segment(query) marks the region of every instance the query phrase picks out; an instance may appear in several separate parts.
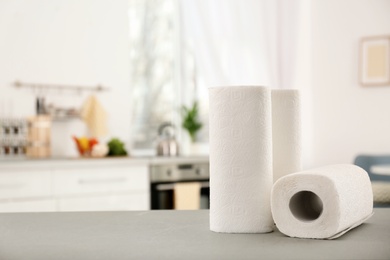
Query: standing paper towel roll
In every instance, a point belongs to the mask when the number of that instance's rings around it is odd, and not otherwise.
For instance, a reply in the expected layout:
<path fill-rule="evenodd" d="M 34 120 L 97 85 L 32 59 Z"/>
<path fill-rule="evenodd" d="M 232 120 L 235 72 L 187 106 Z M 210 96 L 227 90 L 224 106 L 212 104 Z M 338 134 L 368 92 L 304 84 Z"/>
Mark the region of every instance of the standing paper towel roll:
<path fill-rule="evenodd" d="M 302 170 L 301 165 L 301 126 L 300 95 L 298 90 L 287 89 L 285 90 L 272 90 L 272 125 L 273 147 L 273 179 L 275 183 L 280 178 L 288 174 L 300 171 Z"/>
<path fill-rule="evenodd" d="M 268 88 L 256 86 L 218 87 L 209 89 L 209 106 L 210 120 L 209 124 L 210 134 L 210 229 L 215 232 L 236 233 L 262 233 L 272 231 L 273 224 L 270 207 L 270 196 L 272 185 L 272 146 L 271 93 Z"/>
<path fill-rule="evenodd" d="M 336 238 L 342 235 L 349 230 L 359 225 L 372 215 L 373 209 L 373 197 L 371 185 L 367 172 L 357 165 L 333 165 L 302 172 L 291 174 L 281 178 L 274 184 L 272 192 L 272 212 L 274 220 L 279 230 L 287 236 L 303 238 L 330 239 Z"/>

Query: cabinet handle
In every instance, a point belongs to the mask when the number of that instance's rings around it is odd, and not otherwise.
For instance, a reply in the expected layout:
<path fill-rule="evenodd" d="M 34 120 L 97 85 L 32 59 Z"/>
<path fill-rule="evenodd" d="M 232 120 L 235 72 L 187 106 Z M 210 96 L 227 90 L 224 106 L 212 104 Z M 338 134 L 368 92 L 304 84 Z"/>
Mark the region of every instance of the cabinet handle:
<path fill-rule="evenodd" d="M 174 188 L 174 184 L 160 184 L 156 185 L 156 190 L 160 191 L 164 191 L 173 190 Z M 201 186 L 201 188 L 209 188 L 209 182 L 200 182 Z"/>
<path fill-rule="evenodd" d="M 119 178 L 114 178 L 96 179 L 80 179 L 79 178 L 78 183 L 82 185 L 99 184 L 106 184 L 110 183 L 112 184 L 117 183 L 121 183 L 126 181 L 126 178 L 124 177 L 117 177 Z"/>

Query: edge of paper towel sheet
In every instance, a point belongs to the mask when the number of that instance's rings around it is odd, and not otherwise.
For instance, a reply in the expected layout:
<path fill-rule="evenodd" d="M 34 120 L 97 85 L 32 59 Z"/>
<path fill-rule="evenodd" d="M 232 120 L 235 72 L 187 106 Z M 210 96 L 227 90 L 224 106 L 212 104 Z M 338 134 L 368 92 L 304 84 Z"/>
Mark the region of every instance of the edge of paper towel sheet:
<path fill-rule="evenodd" d="M 374 212 L 371 213 L 371 214 L 361 220 L 357 222 L 351 226 L 340 232 L 328 238 L 323 238 L 326 240 L 332 240 L 337 238 L 343 235 L 349 231 L 359 226 L 374 215 Z"/>
<path fill-rule="evenodd" d="M 309 238 L 293 237 L 291 238 L 307 239 L 324 240 L 333 240 L 338 238 L 345 234 L 349 231 L 361 225 L 367 220 L 371 218 L 374 214 L 374 212 L 371 213 L 371 214 L 361 220 L 357 222 L 351 226 L 341 231 L 330 237 L 326 238 Z M 281 232 L 284 236 L 291 237 L 287 235 L 286 235 Z"/>

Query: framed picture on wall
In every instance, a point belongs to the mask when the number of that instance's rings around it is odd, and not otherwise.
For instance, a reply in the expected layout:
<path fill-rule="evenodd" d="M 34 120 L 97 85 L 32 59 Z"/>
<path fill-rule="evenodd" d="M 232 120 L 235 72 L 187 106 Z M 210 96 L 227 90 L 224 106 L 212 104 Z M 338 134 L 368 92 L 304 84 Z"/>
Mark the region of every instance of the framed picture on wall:
<path fill-rule="evenodd" d="M 390 85 L 390 35 L 388 36 L 379 36 L 363 38 L 360 45 L 360 81 L 363 86 L 369 86 Z"/>

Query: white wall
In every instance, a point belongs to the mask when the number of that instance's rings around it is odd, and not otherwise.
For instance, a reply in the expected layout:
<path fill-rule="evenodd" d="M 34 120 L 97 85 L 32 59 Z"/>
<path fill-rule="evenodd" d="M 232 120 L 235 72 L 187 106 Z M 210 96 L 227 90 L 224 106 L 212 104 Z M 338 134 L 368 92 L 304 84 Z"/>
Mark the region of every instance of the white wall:
<path fill-rule="evenodd" d="M 326 1 L 316 0 L 312 2 L 312 77 L 313 93 L 312 100 L 313 132 L 312 155 L 310 159 L 310 166 L 316 166 L 333 163 L 351 163 L 356 155 L 360 153 L 390 153 L 390 86 L 382 87 L 363 87 L 359 85 L 358 75 L 359 42 L 362 37 L 374 35 L 390 35 L 390 0 L 345 0 L 341 1 L 333 0 Z"/>
<path fill-rule="evenodd" d="M 110 133 L 108 137 L 115 136 L 129 142 L 130 134 L 130 102 L 131 96 L 129 83 L 128 36 L 127 0 L 118 0 L 114 1 L 106 0 L 69 0 L 65 1 L 57 0 L 0 0 L 0 115 L 24 116 L 33 115 L 35 111 L 34 93 L 27 90 L 17 90 L 9 86 L 16 80 L 28 82 L 86 85 L 95 85 L 100 84 L 110 87 L 112 91 L 102 93 L 97 96 L 109 114 L 109 125 Z M 53 140 L 54 155 L 72 155 L 76 154 L 73 142 L 70 138 L 71 134 L 80 135 L 86 134 L 84 122 L 75 120 L 70 122 L 60 122 L 53 125 Z M 47 96 L 47 100 L 56 104 L 66 106 L 80 106 L 87 95 L 69 94 L 65 95 L 56 93 Z"/>

